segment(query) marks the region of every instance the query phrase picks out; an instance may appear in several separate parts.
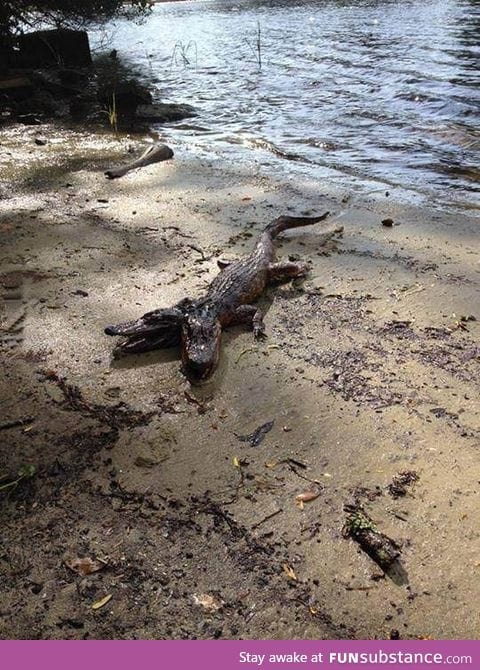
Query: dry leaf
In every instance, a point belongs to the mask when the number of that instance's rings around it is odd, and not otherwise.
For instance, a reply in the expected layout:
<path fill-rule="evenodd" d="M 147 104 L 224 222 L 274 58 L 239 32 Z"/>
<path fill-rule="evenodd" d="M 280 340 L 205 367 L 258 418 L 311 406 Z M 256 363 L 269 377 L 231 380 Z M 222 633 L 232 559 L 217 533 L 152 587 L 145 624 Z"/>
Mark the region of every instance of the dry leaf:
<path fill-rule="evenodd" d="M 234 467 L 239 468 L 241 467 L 239 459 L 236 457 L 233 458 L 233 463 Z"/>
<path fill-rule="evenodd" d="M 92 604 L 91 608 L 94 610 L 97 610 L 101 608 L 109 602 L 112 598 L 112 594 L 108 594 L 108 595 Z"/>
<path fill-rule="evenodd" d="M 81 558 L 77 557 L 67 561 L 65 561 L 66 566 L 75 572 L 83 576 L 89 575 L 102 569 L 105 567 L 105 563 L 98 560 L 87 557 Z"/>
<path fill-rule="evenodd" d="M 297 581 L 297 577 L 296 574 L 292 568 L 286 563 L 284 563 L 282 567 L 283 567 L 283 570 L 288 578 Z"/>
<path fill-rule="evenodd" d="M 319 497 L 320 493 L 321 492 L 315 491 L 305 491 L 305 492 L 298 494 L 295 499 L 297 504 L 303 508 L 303 504 L 314 500 Z"/>
<path fill-rule="evenodd" d="M 276 462 L 266 462 L 265 465 L 266 468 L 274 468 L 279 464 Z"/>
<path fill-rule="evenodd" d="M 193 593 L 194 604 L 202 606 L 206 610 L 212 612 L 219 610 L 222 606 L 223 602 L 211 595 L 207 594 L 202 594 L 198 595 Z"/>

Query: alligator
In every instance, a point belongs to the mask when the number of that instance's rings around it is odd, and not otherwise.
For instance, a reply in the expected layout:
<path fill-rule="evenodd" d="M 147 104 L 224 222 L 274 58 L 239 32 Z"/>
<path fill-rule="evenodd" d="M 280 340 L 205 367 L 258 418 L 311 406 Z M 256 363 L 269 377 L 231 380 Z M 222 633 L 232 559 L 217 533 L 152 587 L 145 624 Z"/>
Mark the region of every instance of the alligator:
<path fill-rule="evenodd" d="M 230 263 L 219 262 L 221 271 L 212 282 L 205 295 L 197 299 L 185 298 L 171 307 L 158 309 L 147 313 L 137 320 L 106 327 L 105 334 L 115 336 L 123 336 L 128 338 L 116 348 L 116 353 L 137 353 L 180 345 L 184 372 L 192 384 L 202 383 L 212 375 L 218 362 L 222 330 L 226 327 L 246 323 L 251 325 L 255 338 L 265 338 L 265 331 L 262 312 L 252 304 L 262 293 L 269 282 L 278 282 L 305 276 L 309 266 L 302 262 L 275 262 L 274 239 L 283 231 L 293 228 L 312 225 L 326 219 L 330 212 L 314 217 L 302 217 L 280 216 L 265 227 L 253 251 L 243 259 Z M 336 228 L 330 235 L 341 232 L 341 228 Z"/>

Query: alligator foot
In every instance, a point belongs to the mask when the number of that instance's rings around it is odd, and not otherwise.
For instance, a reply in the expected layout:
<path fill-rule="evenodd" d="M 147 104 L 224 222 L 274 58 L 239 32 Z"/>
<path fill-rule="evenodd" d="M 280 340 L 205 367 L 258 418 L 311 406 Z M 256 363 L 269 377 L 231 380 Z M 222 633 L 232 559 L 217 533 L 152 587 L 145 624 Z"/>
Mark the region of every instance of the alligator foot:
<path fill-rule="evenodd" d="M 265 332 L 265 327 L 263 319 L 263 313 L 257 310 L 254 316 L 252 321 L 253 331 L 254 336 L 256 340 L 266 339 L 267 336 Z"/>
<path fill-rule="evenodd" d="M 309 267 L 307 263 L 299 262 L 298 263 L 292 262 L 271 263 L 268 270 L 268 280 L 271 282 L 276 282 L 287 281 L 290 279 L 304 277 L 308 274 Z"/>
<path fill-rule="evenodd" d="M 263 319 L 263 313 L 256 307 L 252 305 L 241 305 L 236 310 L 233 318 L 228 325 L 233 325 L 248 324 L 252 326 L 255 339 L 261 339 L 266 337 L 265 331 L 265 327 Z"/>

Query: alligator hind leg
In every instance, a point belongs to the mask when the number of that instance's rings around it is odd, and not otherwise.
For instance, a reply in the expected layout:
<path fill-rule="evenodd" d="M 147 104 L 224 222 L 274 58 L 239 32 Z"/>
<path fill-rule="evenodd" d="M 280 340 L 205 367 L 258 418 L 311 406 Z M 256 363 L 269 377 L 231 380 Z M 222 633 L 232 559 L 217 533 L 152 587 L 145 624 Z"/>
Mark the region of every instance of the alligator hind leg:
<path fill-rule="evenodd" d="M 256 339 L 261 339 L 266 337 L 265 331 L 265 327 L 263 319 L 263 313 L 256 307 L 252 305 L 241 305 L 236 309 L 234 318 L 230 322 L 228 325 L 237 325 L 246 323 L 252 325 L 253 332 Z"/>
<path fill-rule="evenodd" d="M 272 282 L 285 281 L 295 278 L 305 277 L 308 273 L 309 267 L 307 263 L 299 262 L 283 262 L 270 264 L 268 271 L 268 280 Z"/>

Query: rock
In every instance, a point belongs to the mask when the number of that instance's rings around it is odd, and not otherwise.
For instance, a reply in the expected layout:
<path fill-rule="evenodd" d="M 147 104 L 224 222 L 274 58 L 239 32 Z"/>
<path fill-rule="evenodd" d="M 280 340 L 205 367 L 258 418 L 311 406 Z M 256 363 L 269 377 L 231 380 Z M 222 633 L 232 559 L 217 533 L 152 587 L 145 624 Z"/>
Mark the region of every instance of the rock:
<path fill-rule="evenodd" d="M 118 82 L 114 88 L 111 84 L 101 87 L 98 96 L 101 103 L 108 108 L 112 108 L 114 100 L 117 113 L 120 117 L 134 118 L 138 105 L 149 105 L 152 101 L 152 97 L 150 91 L 133 79 Z"/>
<path fill-rule="evenodd" d="M 39 115 L 56 116 L 60 110 L 62 113 L 64 106 L 58 97 L 48 91 L 38 88 L 28 99 L 17 102 L 16 108 L 16 112 L 18 116 L 22 117 L 22 121 L 32 115 Z"/>
<path fill-rule="evenodd" d="M 17 116 L 17 120 L 25 125 L 39 125 L 43 122 L 39 119 L 37 114 L 32 113 L 28 113 L 30 114 L 21 114 Z"/>
<path fill-rule="evenodd" d="M 32 79 L 37 90 L 43 93 L 48 93 L 57 97 L 63 97 L 69 94 L 61 82 L 58 71 L 54 69 L 49 69 L 47 70 L 37 70 L 32 73 Z"/>
<path fill-rule="evenodd" d="M 138 106 L 136 115 L 138 119 L 158 123 L 175 121 L 190 117 L 196 116 L 196 113 L 193 107 L 187 104 L 161 103 L 157 103 L 146 105 L 143 104 Z"/>
<path fill-rule="evenodd" d="M 89 76 L 88 71 L 83 69 L 62 68 L 58 70 L 58 76 L 61 83 L 64 87 L 73 91 L 77 91 L 82 90 L 84 86 L 88 84 Z"/>
<path fill-rule="evenodd" d="M 69 112 L 72 119 L 77 122 L 85 119 L 95 121 L 104 122 L 106 118 L 104 109 L 103 111 L 97 97 L 96 92 L 91 90 L 88 88 L 82 93 L 71 98 L 69 102 Z"/>
<path fill-rule="evenodd" d="M 14 77 L 7 77 L 0 79 L 0 91 L 5 92 L 11 93 L 18 94 L 18 92 L 27 92 L 31 91 L 32 87 L 32 82 L 30 78 L 25 76 L 18 76 Z"/>
<path fill-rule="evenodd" d="M 18 59 L 21 66 L 34 68 L 56 66 L 61 65 L 65 67 L 91 67 L 92 61 L 87 32 L 65 29 L 37 31 L 21 35 L 18 39 L 19 50 Z"/>

